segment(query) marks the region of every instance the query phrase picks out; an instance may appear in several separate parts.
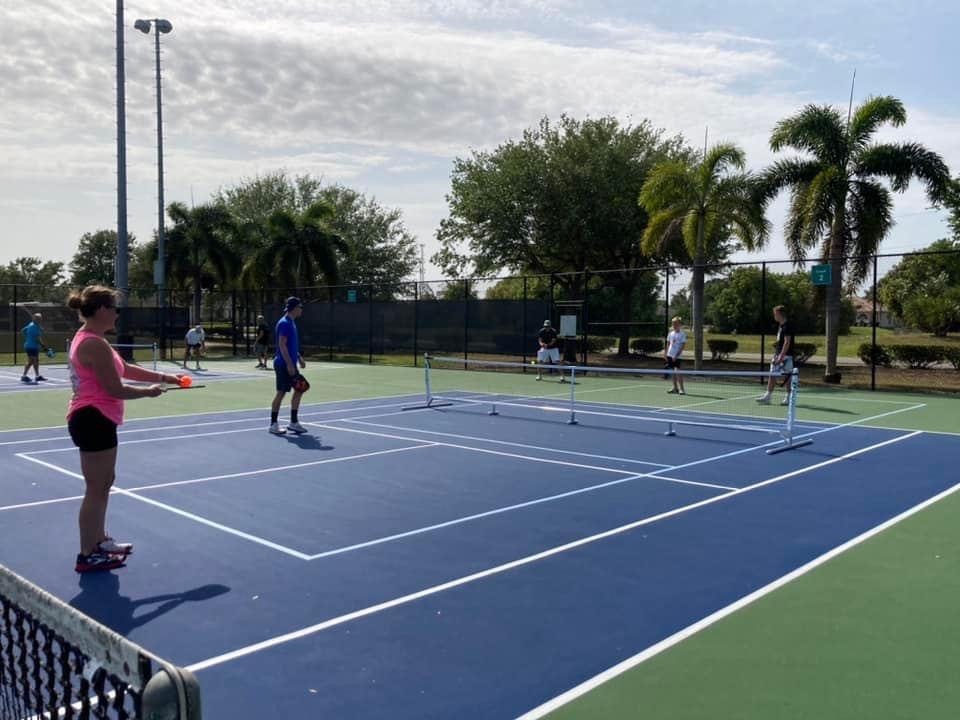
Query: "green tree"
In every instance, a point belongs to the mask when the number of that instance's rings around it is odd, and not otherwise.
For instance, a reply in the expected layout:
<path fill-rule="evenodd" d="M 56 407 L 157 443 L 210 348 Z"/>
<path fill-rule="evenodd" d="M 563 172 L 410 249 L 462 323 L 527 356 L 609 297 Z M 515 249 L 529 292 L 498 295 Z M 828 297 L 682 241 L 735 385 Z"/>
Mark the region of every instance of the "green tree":
<path fill-rule="evenodd" d="M 613 117 L 580 121 L 564 116 L 555 124 L 544 118 L 535 129 L 527 129 L 520 140 L 506 142 L 490 152 L 474 152 L 471 157 L 455 159 L 448 197 L 449 217 L 441 222 L 437 235 L 442 249 L 431 258 L 448 276 L 476 275 L 486 277 L 504 270 L 520 274 L 566 273 L 596 268 L 624 269 L 623 274 L 610 273 L 605 282 L 615 288 L 625 320 L 634 304 L 634 291 L 642 277 L 635 270 L 657 261 L 643 251 L 638 241 L 647 223 L 647 214 L 635 201 L 651 167 L 664 160 L 688 156 L 681 137 L 668 138 L 647 121 L 625 128 Z M 571 296 L 583 278 L 558 275 L 557 280 Z M 629 331 L 621 332 L 620 352 L 628 353 Z"/>
<path fill-rule="evenodd" d="M 950 214 L 948 220 L 948 224 L 951 229 L 953 239 L 960 240 L 960 177 L 957 177 L 952 183 L 949 189 L 946 202 Z"/>
<path fill-rule="evenodd" d="M 84 233 L 79 240 L 77 250 L 70 263 L 71 276 L 70 283 L 83 286 L 96 283 L 112 285 L 114 278 L 116 257 L 117 231 L 102 229 L 91 233 Z M 128 258 L 132 263 L 137 247 L 136 237 L 132 234 L 128 234 Z"/>
<path fill-rule="evenodd" d="M 838 382 L 837 357 L 841 300 L 845 271 L 856 284 L 865 278 L 873 256 L 892 225 L 892 192 L 904 192 L 913 178 L 920 179 L 934 204 L 946 200 L 950 179 L 947 168 L 940 156 L 917 143 L 873 143 L 872 137 L 882 125 L 902 126 L 906 121 L 906 110 L 899 99 L 886 96 L 871 98 L 855 109 L 849 122 L 834 107 L 810 105 L 776 124 L 769 143 L 775 152 L 790 147 L 806 155 L 777 161 L 763 173 L 757 198 L 765 202 L 787 188 L 792 193 L 786 225 L 786 242 L 793 259 L 800 261 L 809 250 L 818 246 L 821 260 L 832 265 L 832 283 L 826 289 L 826 380 Z M 888 189 L 880 180 L 888 181 Z"/>
<path fill-rule="evenodd" d="M 881 302 L 891 312 L 913 327 L 942 336 L 947 333 L 960 318 L 957 314 L 956 294 L 960 291 L 960 240 L 941 239 L 935 242 L 917 254 L 907 255 L 878 282 L 878 295 Z"/>
<path fill-rule="evenodd" d="M 707 264 L 726 249 L 731 239 L 737 238 L 746 249 L 760 248 L 768 238 L 769 226 L 763 214 L 762 204 L 755 200 L 752 177 L 745 170 L 744 152 L 732 144 L 718 144 L 708 150 L 702 160 L 670 161 L 655 167 L 639 195 L 639 202 L 652 215 L 641 240 L 644 248 L 650 254 L 679 235 L 693 263 L 691 285 L 692 317 L 695 369 L 701 369 L 703 358 L 704 302 L 704 286 Z"/>
<path fill-rule="evenodd" d="M 237 275 L 241 264 L 240 257 L 228 240 L 237 230 L 228 211 L 223 205 L 215 203 L 204 204 L 191 208 L 180 202 L 169 204 L 167 212 L 173 224 L 166 230 L 167 275 L 174 282 L 184 286 L 191 285 L 193 294 L 194 318 L 201 318 L 202 290 L 218 284 L 223 287 L 229 286 Z"/>
<path fill-rule="evenodd" d="M 241 277 L 245 280 L 267 286 L 291 288 L 308 287 L 323 284 L 333 285 L 339 283 L 338 251 L 345 252 L 343 241 L 328 228 L 335 210 L 327 202 L 318 201 L 301 213 L 278 209 L 270 217 L 267 227 L 267 243 L 254 252 L 244 266 Z"/>
<path fill-rule="evenodd" d="M 40 258 L 34 257 L 19 257 L 0 268 L 0 284 L 15 284 L 37 286 L 45 289 L 62 284 L 65 280 L 64 263 L 52 261 L 44 261 Z"/>
<path fill-rule="evenodd" d="M 356 191 L 339 185 L 324 187 L 319 194 L 319 200 L 331 206 L 332 212 L 326 223 L 329 230 L 340 239 L 339 268 L 340 282 L 353 284 L 374 283 L 378 297 L 385 299 L 393 297 L 397 285 L 412 277 L 418 265 L 418 249 L 415 237 L 403 226 L 401 210 L 385 208 Z"/>

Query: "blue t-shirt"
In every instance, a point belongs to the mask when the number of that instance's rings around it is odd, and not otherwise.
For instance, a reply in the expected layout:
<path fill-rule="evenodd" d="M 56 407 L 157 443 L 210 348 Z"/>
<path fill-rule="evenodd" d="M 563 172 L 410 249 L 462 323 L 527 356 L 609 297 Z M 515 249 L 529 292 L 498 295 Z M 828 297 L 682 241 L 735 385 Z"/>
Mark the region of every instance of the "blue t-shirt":
<path fill-rule="evenodd" d="M 299 343 L 297 326 L 294 320 L 285 314 L 277 323 L 275 329 L 276 343 L 275 364 L 284 365 L 285 363 L 280 347 L 281 337 L 287 337 L 286 346 L 291 362 L 296 366 L 299 355 Z"/>
<path fill-rule="evenodd" d="M 24 350 L 39 350 L 40 346 L 40 338 L 42 334 L 42 329 L 37 323 L 32 321 L 22 329 L 22 333 L 24 336 Z"/>

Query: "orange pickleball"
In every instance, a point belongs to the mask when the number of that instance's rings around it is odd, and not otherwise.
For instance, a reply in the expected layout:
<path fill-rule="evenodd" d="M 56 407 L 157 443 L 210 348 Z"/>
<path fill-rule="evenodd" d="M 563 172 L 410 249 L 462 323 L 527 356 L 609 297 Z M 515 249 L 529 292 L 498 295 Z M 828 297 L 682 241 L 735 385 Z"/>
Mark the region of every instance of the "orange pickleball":
<path fill-rule="evenodd" d="M 187 388 L 191 387 L 192 383 L 192 377 L 188 375 L 180 376 L 179 385 L 182 388 Z"/>

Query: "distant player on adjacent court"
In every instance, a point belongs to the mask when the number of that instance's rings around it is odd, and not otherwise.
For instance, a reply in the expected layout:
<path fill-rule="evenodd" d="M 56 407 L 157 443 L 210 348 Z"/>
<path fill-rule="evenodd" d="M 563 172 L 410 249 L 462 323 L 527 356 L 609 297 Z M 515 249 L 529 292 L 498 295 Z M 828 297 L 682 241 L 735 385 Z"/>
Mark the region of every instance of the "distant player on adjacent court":
<path fill-rule="evenodd" d="M 778 305 L 773 310 L 774 318 L 778 324 L 778 328 L 773 359 L 771 363 L 771 372 L 780 372 L 788 376 L 794 370 L 794 363 L 793 359 L 795 342 L 795 337 L 792 323 L 789 322 L 784 305 Z M 767 391 L 756 401 L 761 404 L 769 404 L 771 399 L 777 377 L 771 376 L 768 381 Z M 780 405 L 789 405 L 791 389 L 791 384 L 788 377 L 784 384 L 786 393 Z"/>
<path fill-rule="evenodd" d="M 685 395 L 683 376 L 677 372 L 681 367 L 681 356 L 687 340 L 686 334 L 682 328 L 682 318 L 677 316 L 672 318 L 672 329 L 668 334 L 664 354 L 665 368 L 675 371 L 671 373 L 673 381 L 672 389 L 667 393 Z"/>
<path fill-rule="evenodd" d="M 23 347 L 27 358 L 22 375 L 21 381 L 27 383 L 31 382 L 28 373 L 32 366 L 34 370 L 34 382 L 39 382 L 47 380 L 40 373 L 39 359 L 41 347 L 46 350 L 46 346 L 43 342 L 43 329 L 40 324 L 43 316 L 39 313 L 35 313 L 32 317 L 32 321 L 21 329 L 24 338 Z"/>
<path fill-rule="evenodd" d="M 185 351 L 183 365 L 184 369 L 187 369 L 187 363 L 192 353 L 195 360 L 196 370 L 201 370 L 200 363 L 200 358 L 205 348 L 205 333 L 201 323 L 198 322 L 194 327 L 189 329 L 185 336 Z"/>
<path fill-rule="evenodd" d="M 267 367 L 267 355 L 269 347 L 270 333 L 269 327 L 266 323 L 263 315 L 257 315 L 257 334 L 255 340 L 254 350 L 258 357 L 258 363 L 256 367 L 266 369 Z"/>
<path fill-rule="evenodd" d="M 124 400 L 159 396 L 162 391 L 162 383 L 180 384 L 180 376 L 161 373 L 127 363 L 106 341 L 104 334 L 113 330 L 118 316 L 116 306 L 118 293 L 110 288 L 94 285 L 71 293 L 66 306 L 78 312 L 82 325 L 71 341 L 68 357 L 73 394 L 69 402 L 67 421 L 70 437 L 79 450 L 81 467 L 86 487 L 79 513 L 80 549 L 74 568 L 81 573 L 114 569 L 122 566 L 134 547 L 130 544 L 113 541 L 104 527 L 110 491 L 115 479 L 118 444 L 117 427 L 123 422 Z M 124 384 L 123 379 L 152 383 L 146 386 Z"/>
<path fill-rule="evenodd" d="M 545 320 L 541 328 L 538 333 L 538 341 L 539 347 L 537 353 L 537 375 L 536 380 L 542 380 L 541 364 L 554 364 L 560 362 L 560 354 L 557 346 L 558 334 L 555 328 L 553 328 L 550 320 Z M 561 375 L 561 381 L 563 381 L 563 375 Z"/>
<path fill-rule="evenodd" d="M 303 393 L 309 389 L 309 385 L 298 370 L 307 367 L 300 352 L 298 329 L 295 321 L 302 315 L 303 309 L 300 299 L 296 297 L 289 297 L 285 304 L 285 315 L 277 322 L 275 331 L 277 348 L 274 360 L 274 367 L 276 379 L 276 394 L 272 403 L 269 432 L 276 435 L 284 435 L 287 431 L 297 434 L 307 433 L 307 429 L 298 422 L 298 411 Z M 285 429 L 280 427 L 278 421 L 279 413 L 284 395 L 292 390 L 290 421 Z"/>

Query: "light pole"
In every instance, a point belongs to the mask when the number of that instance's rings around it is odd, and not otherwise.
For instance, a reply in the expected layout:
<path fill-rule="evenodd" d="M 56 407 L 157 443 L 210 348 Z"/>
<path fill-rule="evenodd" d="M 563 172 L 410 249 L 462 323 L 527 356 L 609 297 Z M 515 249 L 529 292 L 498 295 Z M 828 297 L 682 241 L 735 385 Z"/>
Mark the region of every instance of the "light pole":
<path fill-rule="evenodd" d="M 161 79 L 160 64 L 160 35 L 172 32 L 172 25 L 168 20 L 156 18 L 151 20 L 137 19 L 133 27 L 148 35 L 153 25 L 155 32 L 157 131 L 158 199 L 158 222 L 157 241 L 158 259 L 154 271 L 154 280 L 157 286 L 160 319 L 159 326 L 159 336 L 161 350 L 165 352 L 166 305 L 165 300 L 165 246 L 163 144 Z"/>

